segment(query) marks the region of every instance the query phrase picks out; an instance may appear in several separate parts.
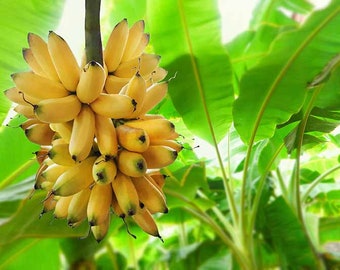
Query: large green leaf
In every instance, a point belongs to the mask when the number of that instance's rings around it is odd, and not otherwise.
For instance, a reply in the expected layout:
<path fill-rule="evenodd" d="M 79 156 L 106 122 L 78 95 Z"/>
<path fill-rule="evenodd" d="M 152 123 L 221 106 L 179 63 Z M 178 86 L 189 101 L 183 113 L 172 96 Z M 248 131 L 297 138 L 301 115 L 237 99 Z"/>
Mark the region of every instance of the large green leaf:
<path fill-rule="evenodd" d="M 193 133 L 214 144 L 224 137 L 231 122 L 231 107 L 233 99 L 231 69 L 229 59 L 221 43 L 220 20 L 216 1 L 199 0 L 195 1 L 167 1 L 149 0 L 147 6 L 148 20 L 152 43 L 156 53 L 162 56 L 162 63 L 169 71 L 170 76 L 176 76 L 171 82 L 169 92 L 174 105 L 183 118 L 186 125 Z"/>
<path fill-rule="evenodd" d="M 47 0 L 27 0 L 23 1 L 19 0 L 14 0 L 10 1 L 2 1 L 0 7 L 0 31 L 2 36 L 2 40 L 0 44 L 0 89 L 4 90 L 14 85 L 11 81 L 10 74 L 23 70 L 27 70 L 27 66 L 22 57 L 22 48 L 28 46 L 27 41 L 27 33 L 32 32 L 47 37 L 48 31 L 55 28 L 61 13 L 64 2 L 64 0 L 59 1 Z M 0 122 L 2 123 L 10 106 L 10 102 L 2 95 L 0 95 Z"/>
<path fill-rule="evenodd" d="M 286 122 L 295 113 L 299 111 L 302 106 L 306 96 L 306 86 L 340 50 L 340 34 L 338 30 L 340 25 L 340 12 L 339 1 L 335 0 L 328 7 L 311 15 L 306 23 L 300 29 L 282 34 L 272 46 L 271 52 L 255 67 L 245 74 L 241 81 L 239 98 L 234 102 L 234 119 L 236 128 L 245 142 L 272 137 L 275 131 L 276 125 Z"/>

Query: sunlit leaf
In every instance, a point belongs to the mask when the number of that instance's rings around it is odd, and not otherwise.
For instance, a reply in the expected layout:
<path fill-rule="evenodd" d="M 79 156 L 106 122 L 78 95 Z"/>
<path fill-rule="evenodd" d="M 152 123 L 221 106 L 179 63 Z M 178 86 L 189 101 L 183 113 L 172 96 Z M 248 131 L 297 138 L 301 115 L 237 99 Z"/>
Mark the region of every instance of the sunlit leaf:
<path fill-rule="evenodd" d="M 298 112 L 302 106 L 306 95 L 306 85 L 325 65 L 340 49 L 340 34 L 336 34 L 338 26 L 340 23 L 340 9 L 336 0 L 331 5 L 323 10 L 315 12 L 299 30 L 289 32 L 280 36 L 273 45 L 270 53 L 255 67 L 247 72 L 241 81 L 241 88 L 239 98 L 235 101 L 233 110 L 235 123 L 236 128 L 245 142 L 269 138 L 273 136 L 276 125 L 286 122 L 293 114 Z"/>
<path fill-rule="evenodd" d="M 220 23 L 219 14 L 215 1 L 208 2 L 203 0 L 195 1 L 155 1 L 148 1 L 147 9 L 152 43 L 156 52 L 162 56 L 162 62 L 169 71 L 169 76 L 176 76 L 171 82 L 169 92 L 174 105 L 183 118 L 186 125 L 193 133 L 214 144 L 224 137 L 231 122 L 231 106 L 233 98 L 231 69 L 229 59 L 222 45 L 219 31 Z M 204 12 L 200 12 L 200 8 L 204 6 Z"/>

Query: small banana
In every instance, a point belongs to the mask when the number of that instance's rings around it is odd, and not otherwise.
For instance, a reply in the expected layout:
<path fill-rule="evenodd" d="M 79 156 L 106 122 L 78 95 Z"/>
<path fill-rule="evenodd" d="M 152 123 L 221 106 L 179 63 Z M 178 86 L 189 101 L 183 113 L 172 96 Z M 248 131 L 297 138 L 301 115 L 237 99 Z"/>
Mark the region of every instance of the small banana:
<path fill-rule="evenodd" d="M 130 59 L 138 57 L 141 55 L 148 44 L 150 39 L 150 34 L 144 32 L 139 41 L 139 42 L 136 47 L 134 52 L 132 54 L 130 58 Z"/>
<path fill-rule="evenodd" d="M 76 89 L 77 96 L 81 102 L 86 103 L 90 103 L 94 101 L 99 96 L 103 89 L 105 84 L 106 74 L 104 69 L 101 64 L 100 64 L 95 61 L 90 61 L 83 69 L 81 74 L 79 83 Z"/>
<path fill-rule="evenodd" d="M 134 120 L 125 122 L 124 124 L 129 126 L 132 127 L 144 129 L 148 135 L 150 139 L 151 144 L 153 140 L 167 140 L 176 139 L 179 135 L 175 130 L 175 125 L 171 122 L 168 120 L 164 118 L 153 118 L 155 119 L 143 120 Z"/>
<path fill-rule="evenodd" d="M 91 230 L 95 239 L 99 243 L 104 239 L 108 232 L 110 224 L 110 215 L 108 214 L 104 222 L 101 223 L 95 226 L 91 226 Z"/>
<path fill-rule="evenodd" d="M 41 67 L 46 74 L 48 78 L 55 81 L 59 81 L 59 77 L 50 56 L 47 44 L 41 37 L 35 34 L 29 32 L 28 37 L 28 43 L 34 57 Z"/>
<path fill-rule="evenodd" d="M 54 209 L 56 205 L 57 201 L 54 197 L 54 195 L 51 195 L 47 197 L 43 202 L 43 209 L 41 213 L 40 212 L 40 217 L 44 214 Z"/>
<path fill-rule="evenodd" d="M 52 146 L 48 153 L 48 156 L 54 163 L 65 166 L 72 166 L 76 164 L 76 163 L 72 158 L 69 152 L 69 144 L 63 143 L 59 143 L 61 144 L 56 144 Z"/>
<path fill-rule="evenodd" d="M 55 207 L 54 212 L 53 214 L 55 218 L 59 219 L 63 219 L 67 217 L 68 213 L 68 208 L 73 196 L 65 196 L 61 197 L 58 197 Z"/>
<path fill-rule="evenodd" d="M 119 217 L 124 219 L 125 218 L 125 214 L 119 204 L 116 196 L 114 192 L 112 192 L 112 199 L 111 206 L 114 213 L 116 215 Z"/>
<path fill-rule="evenodd" d="M 80 73 L 80 69 L 78 65 L 77 61 L 72 51 L 66 41 L 61 37 L 54 32 L 50 30 L 48 37 L 48 50 L 57 73 L 60 80 L 66 89 L 72 92 L 74 92 L 76 88 L 79 81 Z"/>
<path fill-rule="evenodd" d="M 30 96 L 40 99 L 58 98 L 67 96 L 69 93 L 60 82 L 50 80 L 44 77 L 38 75 L 32 72 L 23 72 L 15 73 L 11 75 L 12 79 L 16 86 L 18 90 Z"/>
<path fill-rule="evenodd" d="M 120 171 L 125 174 L 132 177 L 140 177 L 144 175 L 147 169 L 147 164 L 142 154 L 125 150 L 121 150 L 118 155 L 117 162 L 117 166 Z"/>
<path fill-rule="evenodd" d="M 18 104 L 20 105 L 16 105 L 13 109 L 15 112 L 24 116 L 29 119 L 31 118 L 35 118 L 35 116 L 34 107 L 33 107 L 30 105 L 22 105 Z"/>
<path fill-rule="evenodd" d="M 142 107 L 139 112 L 140 115 L 143 115 L 147 113 L 163 100 L 167 93 L 168 89 L 168 82 L 163 82 L 159 83 L 156 83 L 147 88 L 145 95 L 144 100 Z"/>
<path fill-rule="evenodd" d="M 39 124 L 43 122 L 41 122 L 37 119 L 36 118 L 32 118 L 30 119 L 26 119 L 22 124 L 21 122 L 20 126 L 24 131 L 31 126 L 35 124 Z"/>
<path fill-rule="evenodd" d="M 116 129 L 118 141 L 120 146 L 130 151 L 134 152 L 138 152 L 140 153 L 146 151 L 149 146 L 150 142 L 148 134 L 143 130 L 143 129 L 130 127 L 126 125 L 121 125 L 116 128 Z"/>
<path fill-rule="evenodd" d="M 25 134 L 28 139 L 32 142 L 41 145 L 50 145 L 53 137 L 54 136 L 54 132 L 50 129 L 49 125 L 45 123 L 37 123 L 32 125 L 25 129 Z"/>
<path fill-rule="evenodd" d="M 145 81 L 141 75 L 137 72 L 131 79 L 127 85 L 126 90 L 124 94 L 132 98 L 136 102 L 136 106 L 134 111 L 131 116 L 133 119 L 133 117 L 137 117 L 143 106 L 143 103 L 146 92 L 146 85 Z"/>
<path fill-rule="evenodd" d="M 109 214 L 112 200 L 112 187 L 110 184 L 104 185 L 99 185 L 95 184 L 92 188 L 87 208 L 87 215 L 90 226 L 95 226 L 100 224 L 104 222 Z"/>
<path fill-rule="evenodd" d="M 125 48 L 127 40 L 128 40 L 129 31 L 128 24 L 126 19 L 124 19 L 116 25 L 112 31 L 108 39 L 105 49 L 103 53 L 104 60 L 107 66 L 108 72 L 113 72 L 118 66 L 121 61 Z"/>
<path fill-rule="evenodd" d="M 22 51 L 23 57 L 26 62 L 29 66 L 33 72 L 40 76 L 44 77 L 48 77 L 47 75 L 42 68 L 35 58 L 31 49 L 27 48 L 23 48 Z"/>
<path fill-rule="evenodd" d="M 118 151 L 118 145 L 116 133 L 116 130 L 111 119 L 111 118 L 97 114 L 95 114 L 95 135 L 98 148 L 101 154 L 108 158 L 116 156 Z"/>
<path fill-rule="evenodd" d="M 87 215 L 87 207 L 91 192 L 91 189 L 87 188 L 86 188 L 72 196 L 71 202 L 70 203 L 68 209 L 67 221 L 69 226 L 74 227 L 79 225 L 82 221 L 86 219 Z"/>
<path fill-rule="evenodd" d="M 128 37 L 124 52 L 121 60 L 124 62 L 129 60 L 135 56 L 134 54 L 143 36 L 145 27 L 145 22 L 142 20 L 140 20 L 135 23 L 132 26 L 129 30 Z"/>
<path fill-rule="evenodd" d="M 63 140 L 67 143 L 69 143 L 71 138 L 72 129 L 73 125 L 73 121 L 68 121 L 70 122 L 56 123 L 51 123 L 50 126 L 52 130 L 58 133 Z"/>
<path fill-rule="evenodd" d="M 55 98 L 42 100 L 36 105 L 34 105 L 34 111 L 36 116 L 40 121 L 50 123 L 56 123 L 67 122 L 73 120 L 79 113 L 82 107 L 80 102 L 76 95 L 70 95 L 65 97 L 59 98 Z"/>
<path fill-rule="evenodd" d="M 97 184 L 105 185 L 111 183 L 116 176 L 117 172 L 117 167 L 115 161 L 111 158 L 107 159 L 106 156 L 102 155 L 97 158 L 93 166 L 92 171 L 92 175 Z"/>
<path fill-rule="evenodd" d="M 148 149 L 144 152 L 142 154 L 144 158 L 146 161 L 148 168 L 151 169 L 162 168 L 167 166 L 174 162 L 176 159 L 178 154 L 177 151 L 169 147 L 161 145 L 150 145 Z"/>
<path fill-rule="evenodd" d="M 183 145 L 179 142 L 175 140 L 153 140 L 152 143 L 152 145 L 161 145 L 169 147 L 176 151 L 178 153 L 184 149 Z"/>
<path fill-rule="evenodd" d="M 94 112 L 100 115 L 115 119 L 128 118 L 130 117 L 136 108 L 136 102 L 128 96 L 126 95 L 113 94 L 109 94 L 101 93 L 99 97 L 93 102 L 90 105 Z"/>
<path fill-rule="evenodd" d="M 135 214 L 138 206 L 139 204 L 139 199 L 138 194 L 134 185 L 130 177 L 119 171 L 118 170 L 116 178 L 111 182 L 111 183 L 113 190 L 119 205 L 124 214 L 130 216 Z M 119 212 L 116 208 L 116 213 Z"/>
<path fill-rule="evenodd" d="M 72 157 L 76 162 L 84 160 L 90 153 L 93 143 L 94 136 L 95 130 L 95 117 L 93 112 L 91 108 L 87 104 L 83 104 L 80 112 L 74 120 L 73 125 L 69 146 L 69 151 Z"/>
<path fill-rule="evenodd" d="M 68 196 L 73 195 L 82 190 L 89 187 L 94 181 L 92 174 L 92 167 L 96 159 L 95 155 L 84 160 L 78 164 L 72 167 L 59 176 L 54 185 L 52 189 L 52 194 L 62 196 Z"/>
<path fill-rule="evenodd" d="M 127 85 L 130 79 L 131 78 L 123 78 L 108 74 L 105 84 L 105 89 L 107 93 L 112 94 L 118 94 L 125 85 Z"/>
<path fill-rule="evenodd" d="M 163 68 L 158 66 L 155 69 L 149 76 L 145 77 L 146 82 L 147 84 L 147 88 L 148 88 L 153 85 L 153 84 L 158 82 L 162 80 L 167 76 L 168 72 L 168 71 Z"/>
<path fill-rule="evenodd" d="M 159 188 L 162 189 L 165 183 L 165 182 L 167 175 L 163 174 L 158 170 L 154 170 L 156 171 L 151 171 L 146 174 L 146 178 L 147 176 L 150 181 L 150 177 Z"/>
<path fill-rule="evenodd" d="M 51 164 L 43 171 L 37 176 L 35 184 L 35 188 L 42 188 L 42 183 L 47 182 L 54 184 L 59 176 L 69 169 L 70 167 L 57 164 Z"/>
<path fill-rule="evenodd" d="M 154 185 L 148 178 L 148 177 L 143 176 L 145 177 L 140 177 L 136 178 L 132 177 L 131 179 L 137 191 L 140 200 L 150 212 L 151 213 L 167 213 L 168 209 L 166 203 L 164 193 L 160 192 L 159 188 Z"/>
<path fill-rule="evenodd" d="M 13 87 L 4 91 L 4 93 L 8 99 L 15 103 L 22 105 L 28 105 L 28 103 L 30 103 L 34 104 L 38 103 L 41 99 L 24 94 L 15 87 Z"/>
<path fill-rule="evenodd" d="M 122 62 L 114 72 L 113 75 L 120 77 L 126 78 L 130 78 L 137 72 L 139 72 L 142 77 L 147 77 L 151 75 L 158 65 L 161 57 L 159 55 L 142 53 L 142 55 L 133 59 L 129 60 L 125 62 Z"/>
<path fill-rule="evenodd" d="M 133 216 L 132 217 L 136 224 L 145 232 L 151 235 L 159 238 L 163 241 L 162 237 L 160 235 L 156 224 L 151 214 L 146 207 L 142 206 L 144 207 L 139 208 L 135 215 Z"/>

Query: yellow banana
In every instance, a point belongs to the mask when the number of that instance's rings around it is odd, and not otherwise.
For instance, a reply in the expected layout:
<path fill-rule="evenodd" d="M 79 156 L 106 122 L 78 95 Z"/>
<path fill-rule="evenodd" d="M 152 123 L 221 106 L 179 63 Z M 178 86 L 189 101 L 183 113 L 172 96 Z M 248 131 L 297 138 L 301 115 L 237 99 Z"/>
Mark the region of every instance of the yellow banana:
<path fill-rule="evenodd" d="M 162 189 L 165 183 L 165 180 L 167 176 L 164 174 L 163 174 L 158 170 L 156 171 L 149 172 L 146 176 L 150 181 L 150 177 L 156 185 L 161 189 Z"/>
<path fill-rule="evenodd" d="M 95 114 L 95 132 L 96 140 L 100 153 L 106 157 L 107 158 L 113 157 L 117 155 L 118 148 L 118 144 L 116 134 L 116 130 L 111 119 L 111 118 L 99 115 L 100 114 Z"/>
<path fill-rule="evenodd" d="M 34 111 L 36 116 L 40 121 L 50 123 L 56 123 L 67 122 L 73 120 L 79 113 L 81 109 L 81 104 L 79 100 L 76 95 L 70 95 L 65 97 L 59 98 L 46 99 L 41 101 L 36 105 L 34 107 Z"/>
<path fill-rule="evenodd" d="M 124 219 L 125 218 L 125 214 L 119 204 L 116 196 L 114 192 L 112 192 L 112 199 L 111 206 L 114 213 L 115 214 L 119 217 Z"/>
<path fill-rule="evenodd" d="M 179 136 L 177 132 L 175 131 L 175 127 L 173 123 L 168 120 L 164 118 L 153 118 L 155 119 L 143 120 L 134 120 L 125 122 L 124 124 L 129 126 L 132 127 L 144 129 L 148 135 L 150 139 L 151 144 L 153 140 L 166 140 L 175 139 Z"/>
<path fill-rule="evenodd" d="M 129 30 L 128 37 L 124 52 L 121 60 L 122 62 L 127 61 L 134 57 L 134 53 L 136 50 L 144 33 L 145 24 L 143 20 L 138 20 Z"/>
<path fill-rule="evenodd" d="M 105 89 L 107 93 L 112 94 L 118 94 L 125 85 L 127 85 L 130 79 L 131 78 L 123 78 L 112 75 L 109 74 L 106 79 L 105 85 Z"/>
<path fill-rule="evenodd" d="M 72 158 L 69 152 L 69 144 L 64 143 L 60 143 L 52 146 L 48 153 L 48 156 L 54 163 L 65 166 L 72 166 L 76 164 L 76 163 Z"/>
<path fill-rule="evenodd" d="M 71 142 L 70 141 L 72 130 L 73 125 L 73 121 L 68 121 L 70 122 L 56 123 L 51 123 L 50 125 L 51 129 L 58 133 L 63 140 L 67 143 Z"/>
<path fill-rule="evenodd" d="M 139 208 L 136 214 L 133 216 L 132 217 L 136 224 L 145 232 L 151 235 L 159 238 L 163 241 L 161 236 L 160 235 L 156 224 L 151 214 L 146 207 L 142 207 L 144 208 Z"/>
<path fill-rule="evenodd" d="M 167 213 L 168 209 L 166 203 L 164 194 L 159 190 L 159 188 L 154 185 L 148 178 L 148 177 L 143 176 L 145 177 L 140 177 L 136 178 L 132 177 L 131 179 L 137 191 L 140 200 L 150 212 L 151 213 Z"/>
<path fill-rule="evenodd" d="M 30 118 L 32 119 L 28 119 L 24 121 L 24 122 L 20 124 L 20 127 L 24 130 L 25 130 L 31 126 L 35 124 L 43 123 L 41 122 L 37 119 L 35 118 Z"/>
<path fill-rule="evenodd" d="M 93 102 L 90 105 L 94 112 L 98 113 L 97 114 L 111 118 L 118 119 L 125 118 L 129 118 L 135 109 L 136 107 L 136 102 L 128 96 L 126 95 L 113 94 L 109 94 L 101 93 L 99 97 Z"/>
<path fill-rule="evenodd" d="M 42 183 L 48 182 L 53 185 L 56 181 L 59 176 L 70 168 L 69 166 L 65 166 L 57 164 L 51 164 L 42 172 L 39 175 L 36 179 L 35 186 L 35 188 L 43 188 L 44 185 L 45 189 L 47 186 Z"/>
<path fill-rule="evenodd" d="M 54 185 L 52 190 L 52 194 L 62 196 L 68 196 L 73 195 L 82 190 L 89 187 L 94 181 L 92 174 L 92 167 L 96 158 L 97 157 L 91 156 L 84 160 L 78 164 L 72 167 L 59 176 Z"/>
<path fill-rule="evenodd" d="M 47 197 L 43 202 L 43 209 L 41 213 L 40 212 L 40 217 L 44 214 L 54 209 L 56 205 L 57 201 L 54 197 L 55 196 L 51 195 Z"/>
<path fill-rule="evenodd" d="M 39 150 L 33 153 L 36 155 L 36 159 L 39 164 L 40 165 L 44 163 L 44 164 L 49 165 L 53 163 L 48 157 L 48 153 L 50 149 L 49 147 L 41 146 Z"/>
<path fill-rule="evenodd" d="M 111 183 L 116 176 L 117 172 L 117 167 L 114 160 L 111 158 L 107 159 L 106 156 L 102 155 L 97 158 L 93 166 L 92 171 L 92 175 L 97 184 L 105 185 Z"/>
<path fill-rule="evenodd" d="M 120 146 L 130 151 L 134 152 L 138 152 L 140 153 L 146 151 L 149 146 L 150 142 L 148 134 L 143 130 L 143 129 L 130 127 L 126 125 L 121 125 L 116 128 L 116 129 L 118 141 Z"/>
<path fill-rule="evenodd" d="M 48 124 L 44 123 L 36 123 L 38 124 L 34 124 L 29 127 L 25 129 L 25 134 L 28 139 L 32 142 L 41 145 L 49 145 L 51 144 L 54 133 L 50 128 Z"/>
<path fill-rule="evenodd" d="M 114 72 L 113 75 L 120 77 L 129 78 L 130 78 L 137 72 L 139 72 L 141 76 L 146 77 L 150 76 L 154 70 L 155 70 L 159 63 L 161 57 L 159 55 L 143 53 L 140 57 L 135 58 L 125 62 L 122 62 Z"/>
<path fill-rule="evenodd" d="M 86 103 L 90 103 L 94 101 L 100 94 L 103 90 L 105 84 L 106 74 L 103 67 L 95 61 L 90 61 L 83 69 L 81 74 L 79 83 L 76 89 L 77 96 L 81 102 Z"/>
<path fill-rule="evenodd" d="M 17 113 L 25 116 L 25 117 L 30 119 L 31 118 L 35 118 L 34 107 L 30 105 L 22 105 L 18 104 L 20 105 L 16 105 L 13 110 Z"/>
<path fill-rule="evenodd" d="M 35 58 L 31 49 L 27 48 L 24 48 L 22 51 L 23 57 L 26 62 L 34 73 L 43 77 L 47 77 L 47 75 L 42 68 Z"/>
<path fill-rule="evenodd" d="M 147 163 L 148 169 L 153 169 L 166 167 L 172 163 L 176 160 L 178 154 L 177 151 L 169 147 L 161 145 L 150 145 L 148 149 L 144 152 L 142 154 Z"/>
<path fill-rule="evenodd" d="M 126 91 L 124 94 L 131 97 L 136 102 L 136 106 L 135 110 L 132 114 L 131 117 L 137 117 L 142 108 L 144 99 L 146 92 L 146 85 L 145 81 L 141 75 L 137 72 L 131 79 L 127 85 L 126 87 Z"/>
<path fill-rule="evenodd" d="M 121 61 L 124 51 L 126 43 L 128 39 L 129 31 L 128 24 L 126 19 L 124 19 L 116 25 L 112 31 L 108 39 L 105 49 L 103 53 L 104 61 L 105 62 L 107 66 L 108 72 L 113 72 L 118 66 Z"/>
<path fill-rule="evenodd" d="M 182 144 L 180 142 L 173 140 L 153 140 L 152 143 L 152 145 L 160 145 L 167 146 L 171 148 L 179 153 L 184 148 Z"/>
<path fill-rule="evenodd" d="M 140 115 L 144 115 L 152 109 L 163 100 L 167 93 L 168 89 L 168 83 L 166 82 L 162 82 L 160 83 L 156 83 L 149 87 L 146 91 L 143 104 L 142 107 L 139 112 Z"/>
<path fill-rule="evenodd" d="M 116 178 L 113 180 L 111 184 L 115 195 L 119 205 L 124 214 L 130 216 L 135 214 L 138 206 L 139 204 L 139 199 L 138 194 L 135 187 L 132 182 L 131 177 L 128 176 L 123 173 L 118 171 L 117 174 Z"/>
<path fill-rule="evenodd" d="M 108 214 L 104 222 L 95 226 L 91 226 L 91 230 L 93 234 L 94 237 L 99 244 L 104 238 L 108 232 L 110 224 L 110 214 Z"/>
<path fill-rule="evenodd" d="M 87 215 L 87 207 L 91 192 L 91 188 L 86 188 L 72 196 L 72 199 L 69 205 L 68 210 L 67 221 L 69 226 L 74 227 L 80 224 L 82 221 L 86 219 Z"/>
<path fill-rule="evenodd" d="M 35 34 L 29 32 L 28 36 L 28 40 L 29 46 L 32 52 L 34 57 L 48 77 L 50 79 L 55 81 L 59 81 L 59 77 L 53 63 L 49 53 L 47 43 L 39 36 Z"/>
<path fill-rule="evenodd" d="M 60 82 L 53 81 L 46 78 L 38 75 L 32 72 L 18 72 L 20 73 L 15 73 L 11 75 L 12 79 L 16 86 L 18 90 L 30 96 L 40 99 L 58 98 L 67 96 L 69 93 Z"/>
<path fill-rule="evenodd" d="M 139 42 L 136 47 L 135 50 L 131 56 L 130 59 L 138 57 L 141 55 L 148 44 L 150 39 L 150 34 L 144 32 L 139 41 Z"/>
<path fill-rule="evenodd" d="M 48 48 L 50 56 L 54 65 L 59 78 L 62 83 L 67 90 L 74 92 L 76 88 L 79 81 L 80 73 L 80 69 L 78 65 L 77 61 L 72 51 L 66 41 L 61 37 L 52 31 L 50 31 L 48 37 Z"/>
<path fill-rule="evenodd" d="M 48 168 L 48 165 L 44 163 L 41 163 L 39 167 L 35 176 L 35 181 L 34 188 L 35 190 L 39 189 L 43 189 L 42 188 L 41 184 L 46 180 L 40 175 Z"/>
<path fill-rule="evenodd" d="M 15 103 L 22 105 L 28 105 L 28 102 L 34 104 L 38 103 L 41 99 L 24 94 L 15 87 L 13 87 L 4 91 L 4 93 L 9 100 Z"/>
<path fill-rule="evenodd" d="M 95 226 L 105 222 L 106 219 L 110 212 L 110 208 L 112 200 L 112 187 L 110 184 L 104 185 L 99 185 L 95 184 L 92 188 L 88 204 L 87 211 L 88 223 L 89 221 L 90 226 Z"/>
<path fill-rule="evenodd" d="M 125 174 L 132 177 L 139 177 L 144 175 L 147 169 L 147 164 L 142 154 L 125 150 L 121 150 L 118 155 L 117 162 L 117 166 L 120 171 Z"/>
<path fill-rule="evenodd" d="M 80 112 L 74 120 L 71 135 L 69 146 L 69 151 L 72 157 L 76 162 L 84 160 L 90 153 L 93 143 L 95 127 L 95 117 L 93 112 L 91 108 L 87 105 L 83 104 Z"/>
<path fill-rule="evenodd" d="M 145 78 L 147 85 L 147 87 L 149 87 L 153 84 L 162 80 L 167 76 L 168 72 L 168 71 L 161 67 L 156 67 L 156 69 L 149 75 L 151 76 L 145 77 Z"/>
<path fill-rule="evenodd" d="M 54 217 L 58 219 L 63 219 L 67 217 L 68 213 L 68 208 L 73 196 L 59 196 L 57 200 L 54 211 Z"/>

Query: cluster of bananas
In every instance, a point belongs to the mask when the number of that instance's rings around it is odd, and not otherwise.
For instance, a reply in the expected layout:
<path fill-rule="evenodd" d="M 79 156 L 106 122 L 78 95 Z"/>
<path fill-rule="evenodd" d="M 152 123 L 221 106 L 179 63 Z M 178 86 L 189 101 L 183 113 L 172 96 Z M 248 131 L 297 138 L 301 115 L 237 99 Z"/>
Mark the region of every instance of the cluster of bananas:
<path fill-rule="evenodd" d="M 162 116 L 146 114 L 167 95 L 168 82 L 162 81 L 168 73 L 158 65 L 160 59 L 159 55 L 143 53 L 149 41 L 149 35 L 144 30 L 144 21 L 139 21 L 129 28 L 126 18 L 113 29 L 103 53 L 104 66 L 94 61 L 84 61 L 80 66 L 65 40 L 52 31 L 49 33 L 47 42 L 37 35 L 30 33 L 28 37 L 29 48 L 23 50 L 23 56 L 32 71 L 15 73 L 11 76 L 16 86 L 5 91 L 5 96 L 18 105 L 13 109 L 18 113 L 24 115 L 27 119 L 21 126 L 29 140 L 42 146 L 37 156 L 40 166 L 36 176 L 35 188 L 46 190 L 43 213 L 53 210 L 55 218 L 66 218 L 70 226 L 75 227 L 87 219 L 98 242 L 104 238 L 108 230 L 112 211 L 121 218 L 130 217 L 146 232 L 160 238 L 152 213 L 166 213 L 168 209 L 163 191 L 164 179 L 160 169 L 171 164 L 176 158 L 178 153 L 182 148 L 180 143 L 176 141 L 178 135 L 173 124 Z"/>

